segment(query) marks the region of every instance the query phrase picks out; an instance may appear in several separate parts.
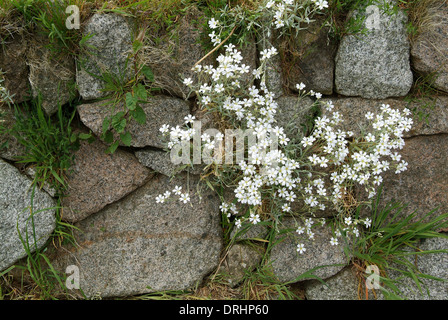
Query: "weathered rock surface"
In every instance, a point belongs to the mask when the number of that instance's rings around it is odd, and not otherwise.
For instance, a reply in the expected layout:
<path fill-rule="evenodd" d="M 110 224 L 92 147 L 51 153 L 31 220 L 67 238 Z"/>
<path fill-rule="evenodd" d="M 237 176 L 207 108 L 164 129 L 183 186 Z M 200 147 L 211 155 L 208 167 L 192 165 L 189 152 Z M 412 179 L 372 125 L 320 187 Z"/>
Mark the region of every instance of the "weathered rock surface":
<path fill-rule="evenodd" d="M 27 44 L 25 40 L 22 36 L 15 34 L 17 35 L 12 36 L 5 40 L 5 44 L 0 48 L 0 69 L 4 74 L 4 79 L 3 86 L 9 91 L 10 95 L 13 95 L 12 100 L 16 103 L 22 102 L 28 99 L 30 95 L 30 87 L 28 79 L 29 71 L 26 61 Z"/>
<path fill-rule="evenodd" d="M 181 126 L 184 122 L 184 117 L 188 115 L 190 111 L 188 102 L 178 98 L 158 95 L 150 98 L 147 103 L 140 105 L 146 114 L 147 119 L 145 125 L 140 125 L 133 119 L 127 122 L 126 130 L 130 132 L 132 136 L 131 146 L 136 147 L 144 147 L 149 146 L 161 148 L 165 147 L 162 135 L 159 130 L 162 125 L 167 124 L 171 126 Z M 113 106 L 103 101 L 93 103 L 81 105 L 77 109 L 82 122 L 96 134 L 99 138 L 102 134 L 102 125 L 104 120 L 107 116 L 111 116 L 117 112 L 123 110 L 124 106 L 121 102 L 113 110 Z M 119 139 L 118 135 L 116 135 L 115 139 Z"/>
<path fill-rule="evenodd" d="M 260 262 L 262 257 L 262 253 L 255 249 L 247 245 L 239 244 L 234 244 L 229 250 L 223 263 L 221 266 L 219 271 L 223 273 L 230 286 L 233 287 L 237 286 L 243 279 L 246 271 L 252 271 Z"/>
<path fill-rule="evenodd" d="M 252 223 L 246 222 L 245 223 L 244 222 L 240 228 L 238 228 L 234 227 L 232 231 L 230 236 L 231 238 L 236 240 L 237 241 L 241 240 L 256 239 L 263 239 L 267 236 L 268 232 L 268 230 L 265 226 L 257 224 L 258 225 L 253 225 Z"/>
<path fill-rule="evenodd" d="M 107 93 L 102 91 L 105 87 L 105 81 L 100 77 L 104 74 L 108 74 L 121 81 L 119 83 L 126 83 L 129 79 L 131 74 L 130 63 L 128 63 L 128 56 L 132 51 L 132 28 L 129 21 L 125 17 L 112 13 L 110 14 L 94 14 L 86 24 L 83 34 L 92 36 L 85 42 L 90 51 L 81 55 L 80 60 L 81 67 L 77 71 L 76 79 L 80 95 L 83 99 L 88 100 L 104 97 Z"/>
<path fill-rule="evenodd" d="M 275 114 L 276 124 L 277 125 L 284 128 L 286 134 L 290 139 L 294 138 L 299 140 L 303 138 L 304 130 L 303 126 L 307 120 L 307 116 L 311 116 L 311 109 L 314 103 L 314 102 L 311 98 L 307 97 L 298 98 L 298 96 L 288 96 L 284 95 L 276 99 L 278 106 L 277 113 Z"/>
<path fill-rule="evenodd" d="M 54 52 L 46 47 L 46 40 L 40 39 L 30 44 L 27 55 L 28 59 L 27 63 L 30 71 L 29 78 L 34 98 L 40 94 L 42 98 L 42 106 L 46 114 L 50 116 L 57 112 L 59 103 L 61 106 L 70 101 L 70 98 L 73 98 L 75 94 L 74 86 L 76 69 L 74 60 L 71 56 Z"/>
<path fill-rule="evenodd" d="M 398 281 L 397 286 L 401 293 L 401 297 L 410 300 L 448 300 L 448 253 L 438 253 L 428 253 L 408 256 L 407 258 L 410 263 L 415 263 L 419 272 L 441 279 L 441 281 L 430 279 L 425 279 L 419 278 L 423 292 L 420 291 L 413 279 L 407 277 L 403 278 L 403 275 L 393 270 L 388 270 L 388 277 L 397 281 Z M 448 250 L 448 238 L 432 238 L 421 241 L 418 247 L 421 251 L 442 250 Z M 408 248 L 413 252 L 415 250 Z"/>
<path fill-rule="evenodd" d="M 156 172 L 161 173 L 165 175 L 170 177 L 180 172 L 184 171 L 188 171 L 194 174 L 200 174 L 204 166 L 202 165 L 195 165 L 192 167 L 189 166 L 184 168 L 183 164 L 176 165 L 172 163 L 170 153 L 165 151 L 156 150 L 150 149 L 142 149 L 134 152 L 140 163 Z"/>
<path fill-rule="evenodd" d="M 359 284 L 361 280 L 356 275 L 356 271 L 349 267 L 345 267 L 342 271 L 328 279 L 326 279 L 324 284 L 316 280 L 312 280 L 306 284 L 305 293 L 308 300 L 357 300 L 366 297 L 358 293 Z M 373 292 L 369 292 L 369 300 L 375 300 Z"/>
<path fill-rule="evenodd" d="M 329 278 L 341 270 L 350 261 L 344 252 L 341 240 L 338 245 L 333 246 L 329 243 L 332 236 L 331 229 L 326 226 L 318 226 L 312 229 L 314 233 L 314 239 L 310 240 L 307 236 L 300 235 L 300 238 L 295 240 L 294 235 L 285 239 L 277 244 L 272 248 L 270 258 L 274 273 L 281 282 L 293 281 L 306 272 L 315 269 L 312 273 L 322 279 Z M 294 220 L 290 219 L 284 219 L 284 228 L 296 228 Z M 306 249 L 303 254 L 297 253 L 297 243 L 303 243 Z M 304 277 L 302 280 L 309 279 Z"/>
<path fill-rule="evenodd" d="M 383 203 L 387 203 L 393 199 L 408 205 L 399 216 L 406 216 L 417 210 L 417 214 L 413 221 L 423 217 L 432 210 L 440 207 L 435 213 L 442 214 L 448 212 L 448 159 L 446 155 L 448 154 L 448 134 L 440 134 L 442 135 L 422 136 L 418 136 L 413 138 L 407 139 L 404 147 L 401 151 L 402 159 L 408 162 L 408 170 L 396 175 L 394 170 L 387 172 L 383 177 L 384 181 L 384 185 L 382 193 L 382 199 Z"/>
<path fill-rule="evenodd" d="M 202 47 L 200 41 L 203 31 L 201 25 L 204 18 L 203 14 L 195 7 L 191 7 L 182 17 L 175 29 L 169 32 L 163 37 L 163 41 L 157 41 L 152 45 L 147 47 L 145 54 L 146 63 L 152 70 L 154 74 L 155 86 L 167 91 L 171 94 L 183 99 L 189 98 L 190 89 L 182 83 L 185 78 L 192 78 L 194 82 L 198 79 L 195 72 L 191 70 L 195 63 L 204 57 L 207 53 Z M 214 61 L 210 56 L 200 63 L 203 65 L 213 65 Z"/>
<path fill-rule="evenodd" d="M 112 154 L 106 154 L 107 147 L 99 140 L 89 143 L 83 140 L 79 150 L 75 152 L 75 160 L 70 172 L 67 177 L 67 186 L 68 184 L 67 196 L 63 198 L 62 204 L 65 208 L 63 218 L 65 221 L 76 222 L 82 220 L 91 214 L 99 211 L 107 205 L 112 203 L 124 197 L 146 182 L 150 176 L 149 170 L 140 164 L 133 154 L 119 149 Z"/>
<path fill-rule="evenodd" d="M 412 113 L 413 123 L 411 130 L 404 133 L 404 137 L 407 138 L 419 135 L 430 135 L 444 133 L 448 133 L 448 97 L 444 96 L 437 96 L 432 99 L 427 98 L 411 102 L 407 102 L 397 99 L 389 99 L 377 100 L 351 97 L 347 98 L 323 99 L 321 100 L 323 104 L 331 100 L 335 107 L 330 112 L 324 108 L 321 107 L 322 115 L 328 117 L 333 112 L 338 112 L 342 115 L 343 122 L 339 127 L 345 131 L 352 131 L 357 136 L 361 135 L 362 130 L 373 130 L 369 124 L 369 120 L 364 116 L 369 112 L 376 114 L 382 113 L 380 109 L 383 104 L 389 104 L 392 109 L 397 109 L 401 111 L 405 108 L 411 110 L 420 109 L 422 115 L 421 119 L 417 113 Z M 425 105 L 425 109 L 421 108 Z"/>
<path fill-rule="evenodd" d="M 407 17 L 402 11 L 392 14 L 383 13 L 380 8 L 378 19 L 378 26 L 370 29 L 367 35 L 347 35 L 342 38 L 336 57 L 335 76 L 335 88 L 337 93 L 347 96 L 360 96 L 365 98 L 380 99 L 391 97 L 405 96 L 411 88 L 413 80 L 410 64 L 410 46 L 407 36 L 406 23 Z M 352 14 L 363 16 L 367 15 L 366 10 Z"/>
<path fill-rule="evenodd" d="M 296 47 L 289 50 L 289 59 L 282 66 L 287 75 L 288 86 L 292 91 L 297 91 L 296 84 L 304 83 L 306 86 L 306 90 L 312 90 L 327 95 L 333 94 L 334 74 L 334 60 L 337 48 L 336 43 L 328 37 L 328 27 L 322 27 L 324 22 L 322 18 L 317 18 L 315 21 L 307 25 L 307 28 L 299 32 L 297 37 L 295 37 Z"/>
<path fill-rule="evenodd" d="M 122 200 L 107 207 L 100 212 L 87 218 L 76 225 L 82 231 L 75 236 L 80 247 L 60 250 L 53 262 L 58 269 L 64 270 L 69 265 L 79 266 L 81 288 L 87 296 L 98 295 L 102 297 L 125 296 L 163 290 L 182 290 L 190 288 L 218 266 L 222 246 L 222 233 L 220 222 L 219 198 L 210 191 L 201 192 L 202 200 L 196 195 L 198 179 L 190 175 L 189 180 L 185 176 L 172 180 L 160 174 Z M 156 203 L 155 198 L 166 191 L 171 191 L 175 185 L 181 186 L 183 192 L 190 192 L 191 203 L 184 204 L 178 201 L 176 195 L 164 203 Z"/>
<path fill-rule="evenodd" d="M 419 36 L 415 40 L 411 49 L 411 57 L 414 68 L 424 76 L 432 76 L 433 86 L 448 93 L 448 39 L 446 35 L 448 34 L 448 5 L 446 1 L 440 0 L 430 2 L 427 8 L 426 19 L 425 23 L 421 28 Z"/>
<path fill-rule="evenodd" d="M 421 273 L 445 280 L 445 282 L 436 280 L 419 278 L 423 292 L 419 290 L 413 279 L 407 277 L 395 270 L 387 270 L 387 277 L 392 280 L 401 293 L 398 293 L 401 298 L 411 300 L 446 300 L 448 297 L 448 272 L 446 266 L 448 262 L 448 254 L 439 252 L 437 253 L 430 253 L 420 254 L 416 256 L 410 255 L 407 260 L 412 264 L 416 263 L 416 267 Z M 365 283 L 358 276 L 367 276 L 367 274 L 356 275 L 357 271 L 352 268 L 348 267 L 327 280 L 323 283 L 313 280 L 306 284 L 306 297 L 310 300 L 351 300 L 366 299 L 366 290 Z M 440 250 L 447 250 L 448 246 L 448 240 L 444 238 L 432 238 L 421 241 L 417 246 L 421 251 Z M 381 289 L 372 290 L 368 288 L 367 292 L 369 300 L 384 300 L 386 297 Z M 383 287 L 387 292 L 393 293 L 392 289 L 388 287 Z M 396 268 L 403 270 L 405 267 L 396 265 Z M 416 250 L 405 248 L 410 252 Z M 385 285 L 380 282 L 380 285 Z"/>
<path fill-rule="evenodd" d="M 0 271 L 5 269 L 12 265 L 18 260 L 27 255 L 20 237 L 29 245 L 29 250 L 32 252 L 43 247 L 53 231 L 55 227 L 55 210 L 56 202 L 47 194 L 37 188 L 33 196 L 30 188 L 32 181 L 21 175 L 16 168 L 0 159 Z M 31 198 L 33 197 L 33 206 L 31 208 Z"/>
<path fill-rule="evenodd" d="M 0 157 L 9 160 L 17 160 L 17 157 L 24 155 L 25 149 L 23 145 L 18 142 L 17 138 L 10 134 L 9 130 L 11 130 L 15 123 L 15 118 L 13 109 L 4 104 L 0 104 L 0 125 L 3 131 L 0 135 L 0 146 L 6 143 L 5 147 L 2 149 L 0 149 Z"/>

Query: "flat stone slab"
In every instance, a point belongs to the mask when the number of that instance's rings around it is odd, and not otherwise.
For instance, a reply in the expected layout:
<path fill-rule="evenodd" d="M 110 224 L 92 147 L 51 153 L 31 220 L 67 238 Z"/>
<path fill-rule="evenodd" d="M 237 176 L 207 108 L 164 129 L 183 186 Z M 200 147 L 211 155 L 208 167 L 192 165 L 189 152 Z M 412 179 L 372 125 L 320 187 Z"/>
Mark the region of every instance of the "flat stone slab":
<path fill-rule="evenodd" d="M 191 176 L 187 179 L 185 175 L 171 181 L 167 176 L 159 175 L 120 201 L 109 206 L 100 212 L 74 225 L 82 231 L 75 235 L 79 247 L 63 248 L 57 254 L 53 264 L 61 271 L 70 265 L 79 266 L 80 275 L 80 287 L 89 298 L 95 295 L 103 297 L 120 297 L 157 291 L 170 290 L 184 290 L 192 287 L 218 266 L 221 251 L 223 248 L 220 221 L 219 198 L 210 191 L 202 190 L 202 200 L 196 195 L 198 179 Z M 183 192 L 190 192 L 191 203 L 181 203 L 174 194 L 169 202 L 157 203 L 155 198 L 166 191 L 171 191 L 175 185 L 181 186 Z"/>
<path fill-rule="evenodd" d="M 357 277 L 356 272 L 353 268 L 347 267 L 337 274 L 326 280 L 324 284 L 316 280 L 313 280 L 306 284 L 305 288 L 307 300 L 357 300 L 361 298 L 364 299 L 363 292 L 359 296 L 358 290 L 361 279 Z M 375 300 L 374 292 L 369 292 L 368 300 Z"/>
<path fill-rule="evenodd" d="M 0 159 L 0 271 L 4 270 L 20 259 L 26 257 L 27 254 L 21 241 L 20 236 L 26 242 L 27 237 L 30 251 L 32 252 L 43 247 L 52 233 L 55 227 L 55 213 L 56 201 L 50 197 L 47 193 L 36 188 L 33 199 L 33 206 L 31 206 L 32 190 L 30 188 L 32 181 L 19 173 L 18 169 Z M 29 216 L 33 212 L 33 219 Z"/>
<path fill-rule="evenodd" d="M 175 27 L 160 39 L 159 35 L 155 35 L 155 40 L 153 44 L 145 48 L 145 57 L 147 65 L 151 68 L 154 74 L 154 86 L 162 89 L 177 97 L 184 99 L 194 96 L 194 92 L 190 92 L 190 88 L 183 84 L 184 78 L 191 78 L 195 84 L 198 79 L 197 74 L 191 70 L 195 63 L 201 60 L 208 53 L 203 48 L 200 42 L 202 36 L 206 31 L 203 26 L 206 16 L 195 6 L 191 6 L 187 10 L 180 18 Z M 215 61 L 211 55 L 201 62 L 201 65 L 212 65 Z"/>
<path fill-rule="evenodd" d="M 128 123 L 126 129 L 132 136 L 131 147 L 143 147 L 150 146 L 160 148 L 165 148 L 163 136 L 159 130 L 162 125 L 167 124 L 171 126 L 184 125 L 184 117 L 188 115 L 190 111 L 188 102 L 178 98 L 158 95 L 159 96 L 150 97 L 147 103 L 140 105 L 146 114 L 147 119 L 145 124 L 139 124 L 132 118 Z M 95 133 L 100 138 L 102 134 L 102 125 L 105 118 L 109 117 L 123 109 L 124 105 L 120 103 L 113 109 L 112 105 L 108 104 L 103 101 L 99 101 L 91 104 L 84 104 L 78 107 L 78 112 L 83 123 Z M 118 134 L 114 138 L 119 139 Z"/>
<path fill-rule="evenodd" d="M 100 140 L 96 140 L 90 144 L 86 141 L 82 141 L 79 150 L 75 152 L 75 157 L 74 164 L 71 168 L 72 170 L 67 177 L 67 186 L 68 184 L 67 196 L 63 198 L 62 204 L 64 207 L 63 219 L 73 223 L 81 220 L 94 213 L 99 211 L 107 205 L 112 203 L 122 198 L 143 184 L 149 179 L 151 175 L 148 169 L 139 163 L 136 157 L 131 153 L 118 149 L 112 154 L 106 154 L 107 147 Z"/>
<path fill-rule="evenodd" d="M 386 203 L 393 200 L 407 204 L 407 207 L 402 211 L 401 216 L 406 216 L 417 210 L 415 221 L 438 207 L 435 214 L 442 214 L 448 212 L 448 160 L 447 156 L 448 152 L 448 134 L 439 134 L 441 135 L 423 136 L 419 136 L 408 139 L 406 139 L 404 148 L 400 152 L 402 159 L 408 162 L 407 170 L 396 175 L 394 170 L 389 171 L 383 176 L 384 186 L 382 192 L 382 202 Z"/>

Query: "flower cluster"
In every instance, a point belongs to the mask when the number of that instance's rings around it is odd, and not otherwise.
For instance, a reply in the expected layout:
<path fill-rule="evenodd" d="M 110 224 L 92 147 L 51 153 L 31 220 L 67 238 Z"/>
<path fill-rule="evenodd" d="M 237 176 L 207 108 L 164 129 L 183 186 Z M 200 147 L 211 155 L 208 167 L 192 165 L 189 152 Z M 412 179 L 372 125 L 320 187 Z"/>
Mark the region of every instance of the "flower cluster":
<path fill-rule="evenodd" d="M 197 65 L 194 69 L 199 80 L 196 84 L 189 77 L 183 82 L 195 92 L 200 107 L 210 112 L 218 112 L 222 118 L 235 127 L 247 130 L 254 140 L 244 151 L 245 157 L 231 167 L 238 173 L 232 182 L 234 189 L 234 203 L 222 203 L 220 211 L 240 229 L 243 223 L 256 224 L 265 219 L 276 219 L 283 214 L 298 215 L 305 213 L 314 217 L 316 213 L 330 207 L 337 210 L 343 219 L 343 233 L 358 236 L 358 227 L 361 222 L 368 228 L 372 222 L 368 219 L 354 220 L 349 216 L 350 212 L 344 211 L 346 199 L 354 186 L 363 186 L 372 198 L 382 181 L 382 174 L 393 168 L 397 174 L 405 170 L 407 165 L 398 152 L 404 146 L 403 133 L 410 130 L 412 123 L 409 110 L 398 111 L 385 104 L 381 106 L 379 114 L 367 113 L 366 117 L 372 130 L 366 135 L 355 137 L 354 132 L 342 130 L 344 120 L 341 113 L 337 112 L 332 101 L 323 102 L 321 93 L 312 91 L 306 92 L 304 83 L 296 85 L 301 97 L 309 95 L 328 112 L 315 119 L 313 132 L 298 142 L 303 151 L 293 158 L 289 151 L 298 145 L 289 145 L 290 140 L 281 126 L 276 123 L 278 104 L 264 82 L 264 76 L 267 61 L 278 53 L 274 47 L 260 52 L 260 66 L 254 70 L 243 64 L 241 53 L 230 43 L 217 59 L 217 67 Z M 191 126 L 196 117 L 189 114 L 185 119 L 185 127 L 163 125 L 160 131 L 169 137 L 168 148 L 183 143 L 190 143 L 196 132 Z M 204 132 L 200 138 L 202 150 L 221 151 L 224 137 L 220 132 L 212 137 Z M 296 231 L 312 240 L 314 236 L 312 229 L 313 221 L 310 217 L 305 222 L 305 227 L 299 227 Z M 252 74 L 253 79 L 260 79 L 259 85 L 243 85 L 243 77 Z M 330 241 L 333 246 L 338 244 L 339 230 Z M 158 202 L 162 202 L 172 194 L 168 192 L 158 197 Z M 301 242 L 297 249 L 299 253 L 304 253 L 306 249 Z M 269 204 L 270 212 L 263 211 L 264 204 Z M 186 198 L 180 197 L 180 201 L 187 202 Z M 217 162 L 216 167 L 218 171 L 221 163 Z"/>
<path fill-rule="evenodd" d="M 165 193 L 163 194 L 158 195 L 156 198 L 156 203 L 165 203 L 167 199 L 169 199 L 172 194 L 177 195 L 179 201 L 185 204 L 186 203 L 190 201 L 190 197 L 188 193 L 182 193 L 182 187 L 180 186 L 175 186 L 173 190 L 171 191 L 165 191 Z"/>
<path fill-rule="evenodd" d="M 338 112 L 333 112 L 331 116 L 318 117 L 315 122 L 315 127 L 313 133 L 301 141 L 303 148 L 310 148 L 317 144 L 320 151 L 309 156 L 309 160 L 313 165 L 323 168 L 331 166 L 335 169 L 331 174 L 330 178 L 333 184 L 332 197 L 327 199 L 335 203 L 340 200 L 350 186 L 356 184 L 364 186 L 371 199 L 376 193 L 375 189 L 383 182 L 382 174 L 391 169 L 395 168 L 395 174 L 406 170 L 407 162 L 401 159 L 396 149 L 402 149 L 404 145 L 403 134 L 411 129 L 413 121 L 409 116 L 411 112 L 406 108 L 401 112 L 384 104 L 380 107 L 381 113 L 375 116 L 371 111 L 365 115 L 374 131 L 363 137 L 355 139 L 350 144 L 348 139 L 354 136 L 353 132 L 336 129 L 343 121 L 342 115 Z M 328 112 L 335 107 L 330 100 L 324 104 Z"/>
<path fill-rule="evenodd" d="M 231 9 L 227 7 L 222 11 L 219 19 L 211 18 L 208 22 L 208 26 L 211 31 L 208 35 L 214 47 L 218 45 L 222 42 L 222 35 L 229 35 L 229 30 L 233 30 L 242 19 L 248 30 L 253 26 L 261 26 L 267 30 L 270 35 L 270 28 L 274 28 L 282 33 L 292 29 L 299 31 L 299 30 L 304 29 L 303 24 L 310 24 L 315 14 L 321 14 L 323 10 L 329 7 L 328 1 L 324 0 L 265 0 L 260 3 L 258 7 L 253 9 L 242 8 L 238 5 Z"/>
<path fill-rule="evenodd" d="M 300 29 L 300 22 L 311 23 L 310 17 L 315 13 L 328 7 L 328 2 L 324 0 L 296 1 L 291 0 L 268 0 L 263 7 L 266 9 L 273 12 L 273 20 L 272 25 L 277 29 L 284 27 L 291 27 Z"/>

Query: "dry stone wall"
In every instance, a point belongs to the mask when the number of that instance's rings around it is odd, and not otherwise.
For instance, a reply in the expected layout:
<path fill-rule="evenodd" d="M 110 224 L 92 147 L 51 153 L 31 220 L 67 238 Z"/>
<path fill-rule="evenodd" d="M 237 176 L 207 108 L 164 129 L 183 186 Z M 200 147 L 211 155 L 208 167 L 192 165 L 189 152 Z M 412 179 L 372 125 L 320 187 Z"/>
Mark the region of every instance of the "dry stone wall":
<path fill-rule="evenodd" d="M 57 60 L 37 44 L 44 40 L 33 39 L 32 43 L 20 35 L 12 35 L 6 40 L 0 55 L 0 69 L 4 72 L 5 86 L 13 96 L 14 103 L 20 103 L 41 92 L 45 111 L 49 116 L 56 112 L 56 102 L 65 103 L 73 96 L 67 84 L 76 82 L 77 94 L 84 101 L 77 109 L 83 132 L 92 131 L 97 139 L 92 143 L 83 142 L 76 153 L 73 170 L 68 177 L 68 195 L 62 202 L 64 210 L 63 220 L 74 224 L 80 231 L 74 232 L 78 246 L 65 246 L 52 252 L 52 261 L 57 269 L 63 273 L 68 265 L 78 265 L 84 292 L 88 297 L 119 297 L 164 290 L 183 290 L 193 287 L 221 265 L 223 246 L 219 198 L 209 190 L 196 194 L 200 170 L 181 174 L 172 182 L 169 178 L 176 170 L 162 149 L 159 130 L 162 124 L 179 125 L 194 108 L 195 101 L 181 81 L 191 75 L 191 66 L 206 54 L 198 41 L 201 33 L 193 23 L 203 14 L 196 9 L 181 19 L 176 42 L 170 34 L 162 43 L 149 48 L 147 65 L 154 71 L 155 82 L 163 89 L 141 106 L 147 117 L 146 125 L 130 122 L 129 129 L 133 138 L 130 146 L 120 145 L 114 154 L 105 154 L 106 144 L 102 138 L 102 123 L 111 111 L 100 98 L 104 97 L 104 82 L 91 74 L 102 68 L 122 77 L 125 82 L 130 79 L 126 57 L 132 49 L 132 20 L 111 13 L 95 14 L 84 26 L 82 32 L 95 34 L 87 41 L 97 50 L 95 55 L 81 55 L 75 70 L 73 61 L 62 58 Z M 406 214 L 416 210 L 419 217 L 437 207 L 440 214 L 448 211 L 448 7 L 445 1 L 439 1 L 434 17 L 437 27 L 426 29 L 412 44 L 408 39 L 405 23 L 408 17 L 403 13 L 381 16 L 381 26 L 367 35 L 347 35 L 338 43 L 326 41 L 326 30 L 318 28 L 318 21 L 299 33 L 296 51 L 299 59 L 287 62 L 288 55 L 273 61 L 268 67 L 268 87 L 274 91 L 279 105 L 279 123 L 286 125 L 293 119 L 299 120 L 307 115 L 314 100 L 307 98 L 296 104 L 295 84 L 301 82 L 334 102 L 336 110 L 344 116 L 346 126 L 357 134 L 367 112 L 379 110 L 383 103 L 396 108 L 418 109 L 422 101 L 407 102 L 412 86 L 418 76 L 436 72 L 437 96 L 424 98 L 433 105 L 426 120 L 421 121 L 415 116 L 413 129 L 407 135 L 402 157 L 409 163 L 408 171 L 398 176 L 392 173 L 384 179 L 387 200 L 396 199 L 410 204 Z M 286 241 L 273 248 L 271 257 L 275 275 L 283 281 L 292 281 L 306 271 L 316 268 L 318 276 L 329 280 L 329 288 L 307 280 L 306 291 L 308 299 L 352 299 L 357 297 L 357 283 L 341 246 L 333 247 L 327 242 L 328 230 L 321 230 L 310 245 L 305 259 L 297 256 L 295 243 Z M 0 271 L 20 261 L 25 255 L 15 227 L 17 220 L 22 233 L 27 224 L 21 213 L 30 206 L 26 194 L 31 180 L 13 166 L 15 157 L 25 152 L 12 137 L 4 137 L 0 142 L 9 141 L 8 148 L 0 153 L 0 210 Z M 237 285 L 246 267 L 254 268 L 260 259 L 260 254 L 239 243 L 226 258 L 232 286 Z M 157 204 L 154 198 L 176 184 L 195 195 L 187 206 L 181 203 Z M 54 228 L 54 211 L 42 211 L 35 218 L 38 246 L 42 247 Z M 243 51 L 245 63 L 250 66 L 258 65 L 257 51 L 277 42 L 272 31 L 269 37 L 264 33 Z M 434 267 L 446 263 L 446 257 L 432 257 L 420 260 L 424 268 L 434 269 L 435 276 L 446 276 L 446 268 Z M 55 206 L 55 200 L 44 190 L 39 190 L 33 203 L 37 210 Z M 431 293 L 442 299 L 448 299 L 447 283 L 431 288 Z M 13 125 L 15 119 L 5 105 L 1 105 L 5 125 Z M 447 248 L 446 242 L 424 244 L 430 248 Z M 172 48 L 171 55 L 161 55 L 165 46 Z"/>

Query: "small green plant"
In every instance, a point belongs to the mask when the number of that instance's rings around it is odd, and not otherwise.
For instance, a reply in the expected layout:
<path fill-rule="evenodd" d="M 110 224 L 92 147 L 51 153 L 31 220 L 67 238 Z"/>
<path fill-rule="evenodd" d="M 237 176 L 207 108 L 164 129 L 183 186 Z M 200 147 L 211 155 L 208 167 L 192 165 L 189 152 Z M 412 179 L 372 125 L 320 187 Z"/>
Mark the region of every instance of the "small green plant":
<path fill-rule="evenodd" d="M 133 54 L 128 61 L 133 61 L 134 71 L 134 75 L 132 79 L 125 84 L 123 78 L 107 72 L 102 74 L 101 78 L 105 81 L 106 85 L 103 91 L 107 93 L 107 102 L 113 109 L 113 115 L 105 117 L 102 126 L 102 138 L 109 146 L 106 152 L 113 154 L 121 143 L 126 146 L 130 146 L 132 141 L 132 137 L 130 132 L 125 129 L 131 119 L 135 120 L 138 124 L 142 125 L 146 123 L 146 114 L 141 105 L 142 103 L 146 103 L 150 97 L 151 92 L 158 90 L 150 86 L 154 80 L 154 75 L 149 67 L 139 62 L 137 57 L 144 44 L 141 41 L 135 40 L 133 44 Z M 115 135 L 118 135 L 118 140 Z"/>
<path fill-rule="evenodd" d="M 440 250 L 423 251 L 418 248 L 419 240 L 438 237 L 444 238 L 448 237 L 438 231 L 448 226 L 448 213 L 436 215 L 434 209 L 418 219 L 417 212 L 404 216 L 403 211 L 406 206 L 400 203 L 394 202 L 388 203 L 384 206 L 380 206 L 381 190 L 372 202 L 368 211 L 372 214 L 371 227 L 363 229 L 359 237 L 355 238 L 354 244 L 350 248 L 356 264 L 363 272 L 368 265 L 376 265 L 381 273 L 382 291 L 386 298 L 395 299 L 406 298 L 400 288 L 400 278 L 407 278 L 412 279 L 423 296 L 422 279 L 429 279 L 443 281 L 448 281 L 448 279 L 438 279 L 431 275 L 421 273 L 414 264 L 410 258 L 414 256 L 432 253 L 448 253 L 448 249 Z M 402 277 L 392 279 L 388 274 L 392 272 L 397 273 Z M 358 217 L 366 207 L 358 207 L 356 216 Z"/>
<path fill-rule="evenodd" d="M 67 0 L 57 1 L 35 0 L 10 0 L 9 10 L 13 9 L 24 18 L 25 25 L 27 25 L 29 29 L 37 28 L 38 32 L 50 40 L 50 44 L 49 48 L 57 52 L 63 51 L 73 54 L 78 47 L 78 44 L 80 40 L 80 34 L 79 30 L 66 28 L 66 20 L 68 16 L 66 13 L 66 8 L 70 5 L 80 5 L 85 1 L 79 0 Z"/>
<path fill-rule="evenodd" d="M 91 134 L 73 132 L 71 125 L 75 115 L 75 109 L 68 115 L 63 112 L 62 106 L 58 106 L 57 119 L 46 116 L 42 108 L 41 97 L 29 102 L 25 103 L 24 108 L 27 109 L 26 115 L 18 106 L 14 105 L 16 122 L 10 133 L 17 138 L 18 142 L 24 146 L 26 150 L 25 154 L 18 158 L 18 162 L 32 166 L 35 172 L 34 182 L 41 187 L 48 186 L 56 191 L 56 195 L 63 195 L 67 187 L 65 177 L 73 163 L 74 159 L 74 153 L 79 147 L 79 140 L 89 140 L 93 139 Z"/>
<path fill-rule="evenodd" d="M 37 185 L 33 185 L 31 195 L 29 207 L 23 210 L 30 212 L 27 226 L 23 235 L 18 228 L 17 229 L 18 235 L 26 253 L 26 257 L 24 263 L 20 263 L 8 269 L 9 271 L 15 268 L 22 271 L 22 278 L 26 276 L 32 283 L 34 287 L 32 291 L 34 295 L 37 295 L 39 299 L 46 299 L 56 300 L 60 298 L 68 298 L 69 294 L 65 285 L 65 279 L 66 275 L 56 270 L 53 266 L 46 253 L 48 249 L 48 245 L 56 239 L 61 242 L 63 238 L 73 240 L 72 230 L 77 228 L 61 221 L 60 213 L 61 207 L 50 208 L 46 208 L 39 210 L 35 210 L 33 203 Z M 50 214 L 46 212 L 56 210 L 56 226 L 55 231 L 45 245 L 41 249 L 37 245 L 38 241 L 36 234 L 34 220 L 34 216 L 38 214 Z"/>

